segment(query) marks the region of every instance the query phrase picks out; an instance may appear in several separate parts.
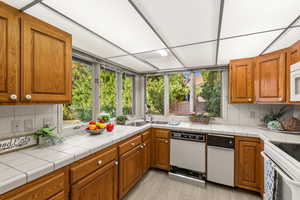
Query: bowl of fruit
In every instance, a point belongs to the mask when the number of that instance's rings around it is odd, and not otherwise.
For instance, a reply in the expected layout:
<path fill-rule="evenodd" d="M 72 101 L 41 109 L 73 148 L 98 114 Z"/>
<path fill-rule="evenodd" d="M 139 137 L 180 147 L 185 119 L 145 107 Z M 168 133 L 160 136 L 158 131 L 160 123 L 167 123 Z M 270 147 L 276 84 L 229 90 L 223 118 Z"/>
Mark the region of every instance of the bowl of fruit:
<path fill-rule="evenodd" d="M 86 129 L 86 132 L 90 133 L 92 135 L 98 135 L 102 133 L 103 133 L 106 128 L 106 124 L 101 121 L 102 122 L 90 121 Z"/>

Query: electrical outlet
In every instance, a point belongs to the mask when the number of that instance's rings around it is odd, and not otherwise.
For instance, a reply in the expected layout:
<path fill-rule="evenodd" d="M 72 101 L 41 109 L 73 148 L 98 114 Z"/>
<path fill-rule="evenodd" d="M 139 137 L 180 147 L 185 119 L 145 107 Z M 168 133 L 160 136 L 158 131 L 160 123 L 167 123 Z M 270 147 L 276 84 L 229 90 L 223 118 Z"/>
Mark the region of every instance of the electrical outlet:
<path fill-rule="evenodd" d="M 19 132 L 23 132 L 24 130 L 24 125 L 23 127 L 24 123 L 23 125 L 22 120 L 12 120 L 12 132 L 16 133 Z"/>
<path fill-rule="evenodd" d="M 31 119 L 27 119 L 25 120 L 24 121 L 24 131 L 26 132 L 33 131 L 33 120 Z"/>
<path fill-rule="evenodd" d="M 54 122 L 53 118 L 49 117 L 47 117 L 43 119 L 43 126 L 46 127 L 53 127 L 54 126 Z"/>

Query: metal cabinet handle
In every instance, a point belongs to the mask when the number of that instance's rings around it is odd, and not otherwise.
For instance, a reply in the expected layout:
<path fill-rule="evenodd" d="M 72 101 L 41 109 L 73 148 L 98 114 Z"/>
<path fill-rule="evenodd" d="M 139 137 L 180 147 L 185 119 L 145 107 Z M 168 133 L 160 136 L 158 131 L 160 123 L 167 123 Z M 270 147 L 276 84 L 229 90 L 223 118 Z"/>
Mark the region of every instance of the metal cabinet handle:
<path fill-rule="evenodd" d="M 10 97 L 11 100 L 17 100 L 17 95 L 16 94 L 12 94 Z"/>
<path fill-rule="evenodd" d="M 115 161 L 115 165 L 118 166 L 119 165 L 118 161 Z"/>
<path fill-rule="evenodd" d="M 280 96 L 279 101 L 282 101 L 284 99 L 281 97 Z"/>
<path fill-rule="evenodd" d="M 165 143 L 168 143 L 168 140 L 165 140 Z"/>
<path fill-rule="evenodd" d="M 252 100 L 252 98 L 248 98 L 248 102 L 251 102 Z"/>
<path fill-rule="evenodd" d="M 145 147 L 142 145 L 139 147 L 142 149 Z"/>
<path fill-rule="evenodd" d="M 98 165 L 101 165 L 102 164 L 102 160 L 99 160 L 98 163 Z"/>
<path fill-rule="evenodd" d="M 27 95 L 24 97 L 28 100 L 31 100 L 32 98 L 32 96 L 31 95 Z"/>
<path fill-rule="evenodd" d="M 144 143 L 143 146 L 146 147 L 146 143 Z"/>

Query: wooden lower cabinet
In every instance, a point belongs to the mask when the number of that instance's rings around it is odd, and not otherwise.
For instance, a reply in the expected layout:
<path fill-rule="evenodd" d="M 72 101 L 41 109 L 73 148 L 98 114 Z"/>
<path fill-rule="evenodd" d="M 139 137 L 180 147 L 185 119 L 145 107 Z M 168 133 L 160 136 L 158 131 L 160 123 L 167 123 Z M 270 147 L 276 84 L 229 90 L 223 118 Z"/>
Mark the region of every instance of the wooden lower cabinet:
<path fill-rule="evenodd" d="M 153 140 L 153 161 L 152 165 L 155 169 L 156 168 L 169 171 L 170 169 L 170 143 L 169 139 L 164 138 L 160 138 L 154 137 Z"/>
<path fill-rule="evenodd" d="M 119 185 L 119 197 L 120 199 L 125 196 L 128 191 L 138 182 L 142 175 L 142 169 L 143 171 L 142 164 L 142 153 L 141 146 L 138 146 L 120 156 L 119 161 L 120 165 L 119 176 L 120 174 Z"/>
<path fill-rule="evenodd" d="M 142 171 L 144 175 L 150 168 L 151 166 L 151 141 L 152 140 L 148 139 L 143 142 L 142 157 L 142 168 L 143 166 Z"/>
<path fill-rule="evenodd" d="M 249 190 L 263 193 L 264 167 L 264 164 L 262 156 L 260 154 L 263 149 L 263 145 L 260 140 L 261 139 L 256 138 L 240 137 L 236 137 L 235 161 L 235 185 L 238 187 Z"/>
<path fill-rule="evenodd" d="M 72 200 L 117 200 L 118 198 L 118 168 L 115 161 L 111 162 L 100 169 L 84 178 L 72 186 L 72 190 L 71 197 Z"/>
<path fill-rule="evenodd" d="M 49 199 L 50 200 L 64 200 L 69 198 L 65 196 L 67 195 L 63 192 L 60 192 L 60 193 Z"/>
<path fill-rule="evenodd" d="M 49 174 L 34 181 L 18 188 L 2 195 L 0 195 L 0 200 L 68 200 L 69 184 L 69 168 L 65 167 Z"/>

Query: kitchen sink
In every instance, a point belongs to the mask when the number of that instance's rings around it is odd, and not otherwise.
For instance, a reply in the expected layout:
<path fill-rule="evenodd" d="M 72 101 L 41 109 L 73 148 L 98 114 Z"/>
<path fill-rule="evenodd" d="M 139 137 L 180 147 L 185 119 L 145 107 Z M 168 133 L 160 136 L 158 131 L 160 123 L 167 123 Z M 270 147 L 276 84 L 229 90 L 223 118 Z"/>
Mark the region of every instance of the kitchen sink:
<path fill-rule="evenodd" d="M 168 124 L 168 122 L 166 121 L 153 121 L 150 123 L 155 124 Z"/>
<path fill-rule="evenodd" d="M 129 126 L 133 126 L 137 127 L 146 125 L 148 123 L 144 121 L 139 121 L 141 122 L 131 122 L 125 125 Z"/>

